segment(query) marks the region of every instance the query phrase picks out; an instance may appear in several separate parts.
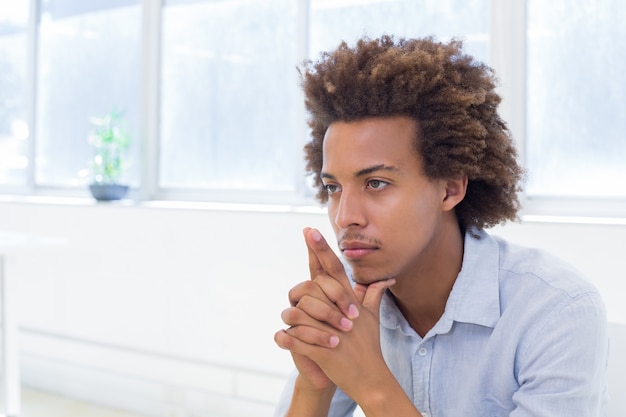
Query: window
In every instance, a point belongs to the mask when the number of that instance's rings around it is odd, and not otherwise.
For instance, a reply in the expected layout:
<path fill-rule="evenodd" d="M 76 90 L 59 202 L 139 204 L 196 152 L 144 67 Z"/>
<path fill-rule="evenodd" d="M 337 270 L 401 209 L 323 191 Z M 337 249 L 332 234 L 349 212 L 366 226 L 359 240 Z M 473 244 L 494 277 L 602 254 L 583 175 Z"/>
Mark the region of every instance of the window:
<path fill-rule="evenodd" d="M 528 197 L 577 197 L 626 198 L 626 118 L 623 114 L 626 106 L 626 52 L 624 48 L 626 33 L 622 17 L 626 11 L 626 4 L 620 0 L 558 0 L 550 1 L 532 0 L 528 2 L 527 53 L 527 108 L 526 161 L 529 173 L 527 192 Z"/>
<path fill-rule="evenodd" d="M 160 145 L 160 161 L 159 184 L 161 188 L 295 191 L 299 165 L 296 155 L 301 146 L 299 111 L 302 99 L 299 93 L 295 66 L 297 62 L 297 2 L 291 0 L 239 1 L 166 1 L 163 9 L 161 78 Z"/>
<path fill-rule="evenodd" d="M 304 52 L 298 50 L 298 3 L 292 0 L 252 1 L 177 1 L 166 1 L 163 11 L 161 76 L 160 153 L 159 185 L 163 188 L 296 190 L 302 176 L 301 149 L 302 100 L 298 86 L 296 66 Z M 485 58 L 488 49 L 487 34 L 488 2 L 484 0 L 471 2 L 455 1 L 440 2 L 390 1 L 373 2 L 313 0 L 310 4 L 309 43 L 312 56 L 322 49 L 335 46 L 344 38 L 354 39 L 365 32 L 376 36 L 395 28 L 398 35 L 415 36 L 440 32 L 447 36 L 459 29 L 468 36 Z M 466 12 L 472 19 L 460 20 L 451 10 Z M 405 20 L 400 34 L 396 23 Z"/>
<path fill-rule="evenodd" d="M 28 148 L 27 143 L 29 136 L 28 113 L 27 109 L 28 85 L 27 79 L 28 43 L 28 1 L 0 0 L 0 171 L 0 186 L 26 186 L 28 163 Z"/>
<path fill-rule="evenodd" d="M 307 138 L 306 120 L 296 67 L 307 57 L 316 59 L 321 51 L 336 47 L 342 39 L 351 43 L 363 34 L 374 38 L 386 33 L 409 38 L 432 35 L 441 40 L 462 38 L 467 52 L 494 66 L 503 80 L 503 114 L 521 148 L 529 176 L 525 193 L 526 202 L 592 197 L 626 202 L 626 139 L 626 119 L 619 114 L 626 104 L 626 57 L 620 46 L 626 35 L 620 20 L 626 5 L 618 0 L 599 0 L 496 2 L 489 0 L 167 0 L 158 1 L 120 0 L 40 0 L 0 0 L 0 179 L 0 192 L 48 192 L 53 189 L 87 196 L 90 120 L 116 109 L 125 111 L 127 124 L 135 140 L 127 180 L 147 198 L 207 200 L 260 203 L 297 203 L 313 201 L 303 177 L 302 147 Z M 28 11 L 31 3 L 39 6 L 35 13 Z"/>
<path fill-rule="evenodd" d="M 46 0 L 42 2 L 38 35 L 37 81 L 35 147 L 35 184 L 39 186 L 66 187 L 83 186 L 90 181 L 87 174 L 91 156 L 91 150 L 88 140 L 92 127 L 89 120 L 116 110 L 125 112 L 125 120 L 134 137 L 139 138 L 141 53 L 140 46 L 141 26 L 139 0 L 93 1 Z M 126 181 L 138 184 L 138 165 L 134 164 Z M 135 141 L 132 152 L 138 162 L 139 141 Z"/>
<path fill-rule="evenodd" d="M 438 39 L 446 41 L 454 37 L 459 37 L 464 40 L 466 51 L 482 61 L 489 62 L 489 0 L 417 0 L 355 1 L 313 0 L 311 4 L 310 43 L 310 56 L 315 59 L 320 52 L 337 47 L 342 39 L 351 44 L 364 34 L 375 37 L 386 34 L 409 38 L 433 35 Z"/>

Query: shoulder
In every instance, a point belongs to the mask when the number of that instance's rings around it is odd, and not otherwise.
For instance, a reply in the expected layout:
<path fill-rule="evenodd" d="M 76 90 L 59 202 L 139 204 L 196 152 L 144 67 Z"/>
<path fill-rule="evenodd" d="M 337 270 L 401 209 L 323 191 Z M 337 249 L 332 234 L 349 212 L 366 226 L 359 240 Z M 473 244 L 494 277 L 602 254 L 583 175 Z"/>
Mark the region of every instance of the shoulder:
<path fill-rule="evenodd" d="M 580 355 L 591 354 L 591 358 L 601 358 L 605 351 L 607 339 L 607 324 L 606 309 L 600 293 L 593 283 L 575 267 L 544 250 L 519 245 L 498 237 L 485 234 L 483 238 L 490 240 L 493 252 L 497 252 L 498 260 L 498 291 L 500 311 L 500 317 L 496 326 L 517 341 L 519 357 L 545 357 L 547 351 L 553 351 L 556 356 L 571 354 L 572 361 L 580 360 Z"/>
<path fill-rule="evenodd" d="M 522 246 L 508 241 L 497 236 L 489 236 L 498 246 L 499 281 L 502 286 L 527 287 L 550 292 L 569 298 L 576 298 L 585 294 L 600 295 L 591 281 L 574 266 L 544 250 L 536 248 Z"/>
<path fill-rule="evenodd" d="M 604 304 L 599 292 L 592 282 L 575 267 L 542 249 L 527 247 L 510 242 L 500 237 L 482 231 L 467 240 L 466 248 L 473 253 L 481 268 L 476 270 L 481 274 L 489 273 L 496 287 L 501 319 L 517 326 L 528 326 L 526 330 L 542 328 L 549 321 L 566 314 L 594 323 L 602 322 L 606 313 Z"/>
<path fill-rule="evenodd" d="M 604 387 L 603 379 L 608 355 L 608 333 L 605 307 L 599 292 L 591 282 L 575 267 L 543 250 L 517 245 L 501 238 L 483 233 L 478 239 L 484 241 L 474 246 L 489 248 L 482 251 L 491 255 L 482 257 L 482 264 L 494 257 L 492 270 L 496 270 L 499 316 L 489 336 L 495 356 L 512 365 L 517 386 L 514 400 L 522 407 L 554 415 L 562 415 L 564 410 L 582 410 L 579 415 L 597 415 L 591 409 L 600 403 Z"/>

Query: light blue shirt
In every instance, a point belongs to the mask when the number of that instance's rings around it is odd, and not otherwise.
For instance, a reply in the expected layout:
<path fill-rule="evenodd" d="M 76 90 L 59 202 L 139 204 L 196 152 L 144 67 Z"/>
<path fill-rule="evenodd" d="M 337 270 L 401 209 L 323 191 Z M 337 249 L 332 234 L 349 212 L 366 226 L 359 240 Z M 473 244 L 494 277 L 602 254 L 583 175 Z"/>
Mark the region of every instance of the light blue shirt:
<path fill-rule="evenodd" d="M 605 308 L 598 291 L 570 266 L 542 251 L 518 247 L 480 231 L 477 237 L 466 234 L 462 269 L 448 298 L 444 314 L 423 339 L 409 325 L 388 293 L 383 297 L 380 313 L 382 351 L 388 366 L 409 397 L 425 417 L 604 417 L 603 407 L 606 400 L 605 376 L 608 357 L 608 338 Z M 328 417 L 350 417 L 357 405 L 338 388 Z M 285 414 L 292 395 L 294 374 L 288 384 L 276 410 L 277 417 Z"/>

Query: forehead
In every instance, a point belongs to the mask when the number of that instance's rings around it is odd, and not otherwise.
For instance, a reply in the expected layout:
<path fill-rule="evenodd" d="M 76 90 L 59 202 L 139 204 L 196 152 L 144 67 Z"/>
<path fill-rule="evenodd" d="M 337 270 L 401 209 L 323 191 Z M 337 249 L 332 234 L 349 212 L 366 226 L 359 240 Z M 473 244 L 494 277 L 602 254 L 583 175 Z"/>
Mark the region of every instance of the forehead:
<path fill-rule="evenodd" d="M 381 164 L 392 165 L 404 169 L 411 165 L 420 164 L 415 142 L 418 132 L 418 123 L 414 119 L 404 116 L 370 118 L 347 122 L 339 121 L 330 125 L 326 132 L 323 145 L 323 171 L 333 171 L 350 168 L 354 169 Z"/>

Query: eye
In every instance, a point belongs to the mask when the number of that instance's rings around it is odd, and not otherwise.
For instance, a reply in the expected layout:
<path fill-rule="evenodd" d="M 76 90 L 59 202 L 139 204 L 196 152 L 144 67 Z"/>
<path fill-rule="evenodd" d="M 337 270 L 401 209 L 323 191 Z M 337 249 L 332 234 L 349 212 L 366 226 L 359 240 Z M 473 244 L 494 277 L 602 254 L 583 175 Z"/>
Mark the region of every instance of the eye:
<path fill-rule="evenodd" d="M 339 186 L 334 184 L 326 184 L 325 183 L 324 188 L 329 195 L 339 192 L 340 190 Z"/>
<path fill-rule="evenodd" d="M 369 180 L 367 183 L 367 188 L 373 189 L 375 190 L 379 190 L 383 189 L 389 185 L 389 183 L 385 181 L 374 179 L 373 180 Z"/>

